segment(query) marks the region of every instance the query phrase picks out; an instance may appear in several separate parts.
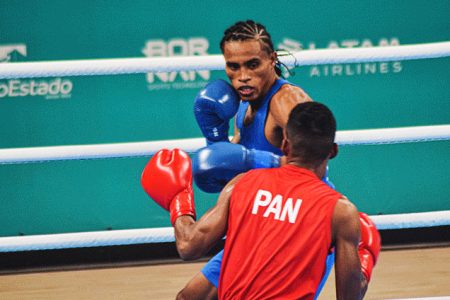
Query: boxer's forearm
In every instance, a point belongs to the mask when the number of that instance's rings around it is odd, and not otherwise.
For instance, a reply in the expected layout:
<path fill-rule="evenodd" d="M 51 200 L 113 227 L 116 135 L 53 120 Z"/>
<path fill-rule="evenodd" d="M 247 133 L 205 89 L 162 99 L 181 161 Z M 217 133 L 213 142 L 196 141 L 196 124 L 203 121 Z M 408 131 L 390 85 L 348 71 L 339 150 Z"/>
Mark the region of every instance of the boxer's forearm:
<path fill-rule="evenodd" d="M 200 243 L 201 239 L 196 236 L 196 222 L 192 217 L 188 216 L 180 216 L 176 221 L 174 225 L 174 230 L 177 250 L 180 256 L 184 260 L 193 260 L 199 258 L 203 253 L 203 246 L 201 242 Z"/>
<path fill-rule="evenodd" d="M 190 216 L 182 216 L 178 218 L 174 225 L 176 244 L 180 257 L 184 260 L 194 260 L 200 258 L 210 250 L 226 233 L 228 213 L 228 200 L 226 204 L 218 202 L 216 205 L 205 213 L 197 222 Z"/>
<path fill-rule="evenodd" d="M 227 228 L 230 198 L 235 185 L 243 175 L 241 174 L 232 179 L 224 188 L 220 194 L 218 199 L 216 205 L 206 212 L 197 222 L 190 216 L 182 216 L 177 219 L 174 225 L 177 249 L 181 258 L 184 260 L 192 260 L 200 258 L 208 251 L 221 239 L 225 236 Z"/>
<path fill-rule="evenodd" d="M 363 299 L 367 291 L 368 287 L 368 282 L 364 275 L 362 273 L 361 276 L 361 287 L 360 285 L 361 293 L 361 299 Z"/>

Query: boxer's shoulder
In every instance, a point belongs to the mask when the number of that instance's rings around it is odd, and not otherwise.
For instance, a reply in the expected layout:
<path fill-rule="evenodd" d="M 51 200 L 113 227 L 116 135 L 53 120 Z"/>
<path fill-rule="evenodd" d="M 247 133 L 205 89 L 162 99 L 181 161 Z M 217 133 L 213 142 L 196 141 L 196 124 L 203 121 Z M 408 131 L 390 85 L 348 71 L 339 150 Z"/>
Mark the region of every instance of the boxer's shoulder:
<path fill-rule="evenodd" d="M 273 118 L 272 122 L 278 126 L 284 128 L 287 122 L 290 113 L 294 107 L 300 103 L 308 102 L 312 101 L 310 97 L 299 87 L 288 84 L 284 84 L 280 89 L 273 97 L 270 103 L 270 109 L 269 118 Z"/>
<path fill-rule="evenodd" d="M 291 102 L 295 104 L 312 101 L 310 97 L 303 89 L 298 86 L 289 84 L 284 84 L 275 94 L 272 99 L 271 104 L 279 105 L 285 102 Z"/>

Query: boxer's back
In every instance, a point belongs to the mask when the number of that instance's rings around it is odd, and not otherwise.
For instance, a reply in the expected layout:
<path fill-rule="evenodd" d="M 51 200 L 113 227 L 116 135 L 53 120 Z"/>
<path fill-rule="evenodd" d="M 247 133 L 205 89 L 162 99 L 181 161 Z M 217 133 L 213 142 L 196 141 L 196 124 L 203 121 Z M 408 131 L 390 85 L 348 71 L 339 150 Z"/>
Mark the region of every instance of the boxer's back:
<path fill-rule="evenodd" d="M 280 168 L 253 170 L 244 176 L 236 186 L 231 197 L 228 224 L 228 229 L 219 288 L 220 298 L 242 297 L 242 299 L 276 298 L 293 299 L 304 297 L 312 299 L 325 269 L 325 262 L 331 243 L 331 222 L 335 204 L 341 195 L 327 186 L 311 171 L 291 165 L 286 165 Z"/>

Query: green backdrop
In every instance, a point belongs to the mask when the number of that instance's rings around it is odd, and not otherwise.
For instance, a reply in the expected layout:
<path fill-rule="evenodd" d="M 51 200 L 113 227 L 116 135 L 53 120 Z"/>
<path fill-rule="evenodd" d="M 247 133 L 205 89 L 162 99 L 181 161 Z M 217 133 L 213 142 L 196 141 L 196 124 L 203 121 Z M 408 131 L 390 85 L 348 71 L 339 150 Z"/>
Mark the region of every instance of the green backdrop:
<path fill-rule="evenodd" d="M 0 4 L 0 65 L 13 62 L 155 56 L 220 54 L 218 45 L 224 29 L 236 21 L 249 18 L 265 24 L 272 36 L 276 47 L 293 51 L 312 48 L 361 47 L 423 43 L 450 40 L 450 2 L 445 0 L 377 1 L 269 1 L 110 1 L 2 0 Z M 109 76 L 20 79 L 0 80 L 0 148 L 112 143 L 200 137 L 192 111 L 193 99 L 200 88 L 213 78 L 226 78 L 222 71 L 204 71 Z M 168 214 L 153 203 L 140 188 L 139 177 L 148 158 L 65 161 L 0 166 L 0 236 L 4 236 L 169 226 Z M 413 61 L 299 67 L 288 79 L 299 85 L 314 99 L 329 105 L 336 114 L 339 130 L 450 124 L 450 58 Z M 364 211 L 370 214 L 386 214 L 450 209 L 450 141 L 390 145 L 341 147 L 339 156 L 330 163 L 330 175 L 336 186 Z M 213 204 L 217 195 L 207 195 L 196 190 L 196 203 L 200 215 Z"/>

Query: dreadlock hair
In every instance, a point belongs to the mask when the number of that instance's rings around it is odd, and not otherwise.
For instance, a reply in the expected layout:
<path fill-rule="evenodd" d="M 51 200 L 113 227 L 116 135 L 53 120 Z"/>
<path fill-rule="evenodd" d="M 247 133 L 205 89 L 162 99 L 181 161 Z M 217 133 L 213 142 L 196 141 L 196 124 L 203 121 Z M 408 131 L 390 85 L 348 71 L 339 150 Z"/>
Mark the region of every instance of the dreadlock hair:
<path fill-rule="evenodd" d="M 224 52 L 224 47 L 226 42 L 233 41 L 238 41 L 255 40 L 260 42 L 264 51 L 270 55 L 275 52 L 272 40 L 270 35 L 266 30 L 265 26 L 252 20 L 248 20 L 246 21 L 240 21 L 231 26 L 224 31 L 223 37 L 220 43 L 220 47 L 223 54 Z M 280 68 L 281 64 L 277 58 L 275 67 L 275 71 L 278 76 L 281 76 L 282 73 Z"/>
<path fill-rule="evenodd" d="M 299 104 L 291 111 L 286 128 L 288 138 L 291 144 L 291 148 L 292 154 L 299 158 L 305 163 L 310 165 L 317 166 L 327 158 L 333 148 L 336 131 L 336 121 L 331 111 L 324 105 L 318 102 L 308 102 Z"/>

